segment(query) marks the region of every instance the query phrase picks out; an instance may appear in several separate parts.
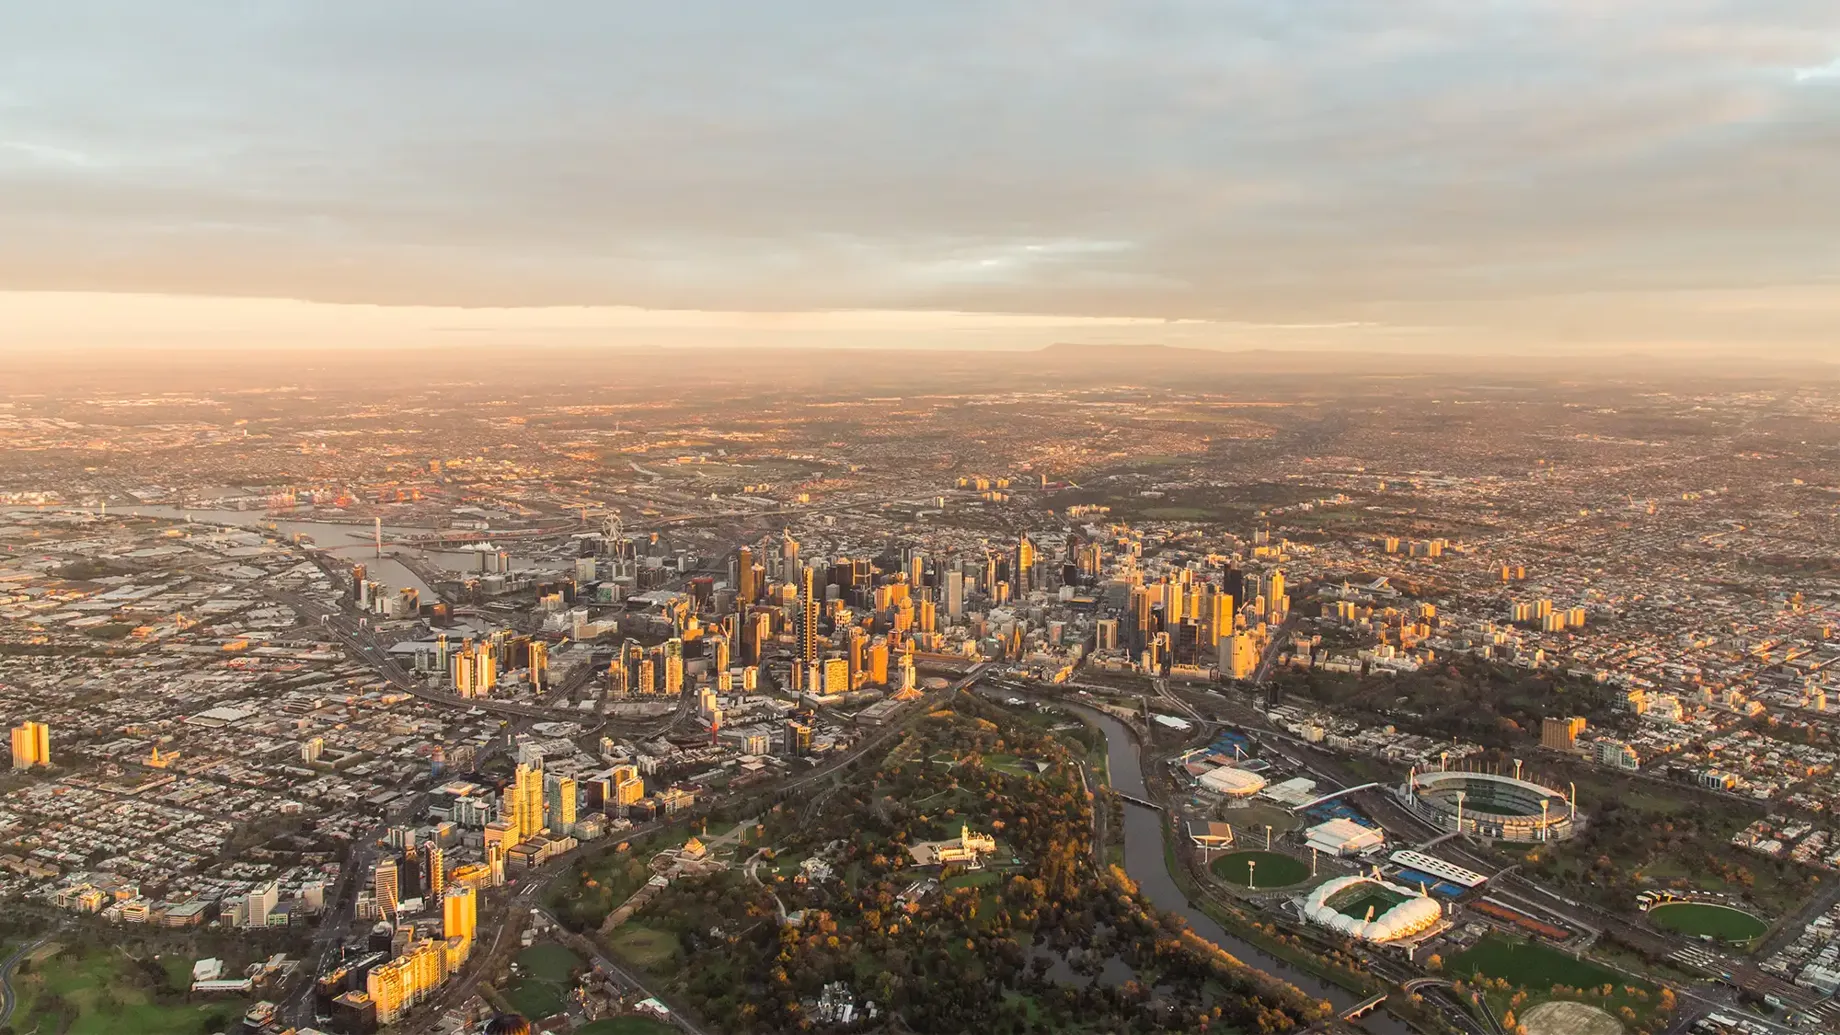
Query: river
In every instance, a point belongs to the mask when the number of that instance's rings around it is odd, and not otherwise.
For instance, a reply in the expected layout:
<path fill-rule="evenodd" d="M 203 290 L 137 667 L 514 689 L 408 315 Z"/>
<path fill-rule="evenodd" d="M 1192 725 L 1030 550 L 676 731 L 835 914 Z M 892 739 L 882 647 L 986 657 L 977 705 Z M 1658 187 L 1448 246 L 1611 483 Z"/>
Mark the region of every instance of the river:
<path fill-rule="evenodd" d="M 1227 932 L 1221 925 L 1189 902 L 1168 871 L 1164 847 L 1167 825 L 1162 814 L 1127 802 L 1124 806 L 1125 870 L 1147 900 L 1158 909 L 1182 916 L 1194 933 L 1216 944 L 1245 963 L 1297 986 L 1313 997 L 1330 1001 L 1339 1012 L 1362 1000 L 1358 996 L 1302 970 Z M 1144 779 L 1137 737 L 1120 722 L 1096 710 L 1075 706 L 1082 717 L 1105 733 L 1109 776 L 1114 789 L 1150 801 Z M 1357 1022 L 1363 1029 L 1383 1035 L 1411 1035 L 1411 1029 L 1401 1021 L 1379 1010 Z"/>

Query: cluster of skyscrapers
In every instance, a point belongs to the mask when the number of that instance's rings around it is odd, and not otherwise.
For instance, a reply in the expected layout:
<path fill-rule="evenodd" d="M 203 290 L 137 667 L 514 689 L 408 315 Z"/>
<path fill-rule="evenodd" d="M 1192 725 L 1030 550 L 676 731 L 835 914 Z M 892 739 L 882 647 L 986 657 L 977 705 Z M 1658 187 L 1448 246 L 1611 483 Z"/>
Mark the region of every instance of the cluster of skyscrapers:
<path fill-rule="evenodd" d="M 544 688 L 548 670 L 548 646 L 544 641 L 500 630 L 481 640 L 464 639 L 456 651 L 445 634 L 437 634 L 434 660 L 438 671 L 448 674 L 452 691 L 458 696 L 471 698 L 487 696 L 499 683 L 500 673 L 520 669 L 525 670 L 530 687 L 540 692 Z"/>

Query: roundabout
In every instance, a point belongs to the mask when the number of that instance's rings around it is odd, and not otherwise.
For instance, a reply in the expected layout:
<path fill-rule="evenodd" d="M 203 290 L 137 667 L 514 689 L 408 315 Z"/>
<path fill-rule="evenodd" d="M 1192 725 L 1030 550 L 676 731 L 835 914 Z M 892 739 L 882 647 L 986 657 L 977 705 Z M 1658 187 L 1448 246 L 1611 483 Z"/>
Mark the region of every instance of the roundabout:
<path fill-rule="evenodd" d="M 1209 868 L 1215 876 L 1231 884 L 1251 890 L 1273 889 L 1291 886 L 1307 880 L 1311 876 L 1308 864 L 1291 856 L 1269 851 L 1245 850 L 1231 852 L 1214 860 Z"/>

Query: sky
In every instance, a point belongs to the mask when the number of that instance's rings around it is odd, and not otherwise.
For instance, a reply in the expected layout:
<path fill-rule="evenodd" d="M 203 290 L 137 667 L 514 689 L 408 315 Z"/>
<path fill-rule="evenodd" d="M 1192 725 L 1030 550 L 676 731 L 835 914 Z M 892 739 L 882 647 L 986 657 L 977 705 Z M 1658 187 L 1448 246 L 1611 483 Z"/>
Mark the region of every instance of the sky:
<path fill-rule="evenodd" d="M 1829 0 L 1182 0 L 991 2 L 504 0 L 58 0 L 0 0 L 0 346 L 227 344 L 782 344 L 1020 348 L 1065 341 L 1271 348 L 1768 353 L 1840 359 L 1840 4 Z"/>

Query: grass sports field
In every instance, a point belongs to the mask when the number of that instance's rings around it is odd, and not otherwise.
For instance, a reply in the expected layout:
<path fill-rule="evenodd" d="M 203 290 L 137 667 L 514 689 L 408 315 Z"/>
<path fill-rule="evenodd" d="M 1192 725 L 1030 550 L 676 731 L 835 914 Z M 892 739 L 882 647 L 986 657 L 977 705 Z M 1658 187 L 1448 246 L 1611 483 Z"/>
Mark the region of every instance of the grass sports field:
<path fill-rule="evenodd" d="M 1737 908 L 1707 902 L 1677 902 L 1655 906 L 1648 911 L 1649 918 L 1658 927 L 1692 936 L 1709 936 L 1728 942 L 1744 942 L 1763 934 L 1768 928 L 1768 924 L 1758 917 Z"/>
<path fill-rule="evenodd" d="M 1262 851 L 1237 851 L 1221 856 L 1212 863 L 1212 871 L 1218 877 L 1230 883 L 1244 887 L 1275 888 L 1290 886 L 1308 879 L 1310 875 L 1309 865 L 1288 855 Z"/>
<path fill-rule="evenodd" d="M 1536 943 L 1513 940 L 1498 934 L 1488 934 L 1472 946 L 1449 959 L 1444 968 L 1449 975 L 1466 977 L 1478 974 L 1491 978 L 1503 978 L 1516 985 L 1541 991 L 1560 984 L 1579 988 L 1623 984 L 1627 979 L 1617 973 L 1597 964 Z"/>
<path fill-rule="evenodd" d="M 1410 897 L 1376 885 L 1367 884 L 1348 887 L 1325 903 L 1345 916 L 1366 921 L 1371 908 L 1373 916 L 1378 917 Z"/>

